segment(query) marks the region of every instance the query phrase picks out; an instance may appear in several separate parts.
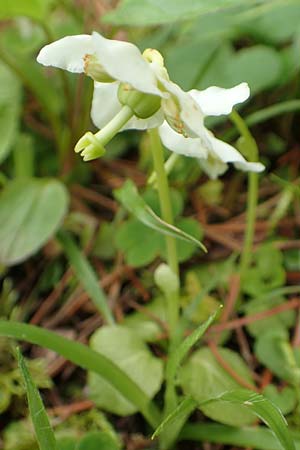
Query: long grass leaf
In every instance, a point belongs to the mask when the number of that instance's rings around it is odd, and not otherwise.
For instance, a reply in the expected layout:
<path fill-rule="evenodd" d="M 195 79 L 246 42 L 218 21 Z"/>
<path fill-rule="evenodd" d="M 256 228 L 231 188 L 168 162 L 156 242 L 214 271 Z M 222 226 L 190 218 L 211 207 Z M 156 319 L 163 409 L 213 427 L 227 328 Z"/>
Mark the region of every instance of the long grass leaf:
<path fill-rule="evenodd" d="M 42 400 L 38 390 L 36 387 L 34 382 L 27 367 L 24 359 L 19 349 L 17 349 L 17 354 L 19 367 L 22 374 L 26 389 L 27 398 L 28 400 L 29 410 L 36 436 L 39 447 L 40 450 L 56 450 L 56 442 L 54 434 Z"/>
<path fill-rule="evenodd" d="M 78 279 L 98 310 L 99 310 L 108 324 L 114 324 L 114 319 L 108 306 L 108 302 L 105 294 L 101 288 L 94 270 L 85 256 L 76 245 L 74 241 L 68 233 L 60 231 L 57 236 L 70 263 Z"/>
<path fill-rule="evenodd" d="M 295 450 L 295 445 L 288 428 L 288 425 L 284 417 L 278 407 L 276 406 L 269 400 L 262 395 L 255 392 L 242 389 L 231 391 L 223 394 L 218 398 L 221 400 L 236 403 L 246 406 L 270 428 L 277 438 L 285 450 Z"/>

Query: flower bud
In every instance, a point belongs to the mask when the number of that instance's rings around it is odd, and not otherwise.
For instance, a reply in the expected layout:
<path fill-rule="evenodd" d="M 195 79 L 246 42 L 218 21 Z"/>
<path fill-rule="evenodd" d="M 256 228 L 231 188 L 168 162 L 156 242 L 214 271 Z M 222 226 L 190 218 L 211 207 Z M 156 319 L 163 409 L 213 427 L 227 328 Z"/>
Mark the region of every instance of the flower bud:
<path fill-rule="evenodd" d="M 167 264 L 163 263 L 159 265 L 155 271 L 154 275 L 154 279 L 156 284 L 166 296 L 168 296 L 178 292 L 179 288 L 179 281 L 178 277 Z"/>
<path fill-rule="evenodd" d="M 118 98 L 121 104 L 129 106 L 133 112 L 138 118 L 145 119 L 153 115 L 160 109 L 161 103 L 161 98 L 158 96 L 138 91 L 130 85 L 126 83 L 120 83 L 118 91 Z"/>

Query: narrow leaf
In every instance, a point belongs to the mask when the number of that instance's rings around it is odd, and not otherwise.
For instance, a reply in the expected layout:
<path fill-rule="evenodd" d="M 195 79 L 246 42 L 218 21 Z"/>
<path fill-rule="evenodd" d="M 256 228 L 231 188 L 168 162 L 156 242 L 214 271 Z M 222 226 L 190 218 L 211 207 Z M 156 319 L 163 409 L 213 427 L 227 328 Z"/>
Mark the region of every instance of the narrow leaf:
<path fill-rule="evenodd" d="M 158 427 L 153 434 L 151 438 L 153 439 L 162 433 L 165 428 L 170 425 L 175 426 L 175 422 L 180 422 L 184 423 L 188 417 L 197 406 L 197 402 L 190 397 L 186 397 L 172 412 L 172 413 L 168 415 Z"/>
<path fill-rule="evenodd" d="M 167 235 L 189 242 L 196 245 L 206 252 L 207 252 L 205 246 L 197 239 L 174 226 L 167 223 L 157 216 L 154 212 L 139 194 L 135 185 L 131 180 L 127 180 L 121 188 L 114 191 L 116 199 L 132 214 L 145 225 L 161 233 Z"/>
<path fill-rule="evenodd" d="M 260 394 L 251 391 L 240 389 L 222 394 L 218 399 L 240 404 L 241 404 L 247 407 L 255 413 L 273 432 L 285 450 L 295 450 L 295 444 L 288 429 L 288 425 L 284 417 L 278 407 L 276 406 L 269 400 Z"/>
<path fill-rule="evenodd" d="M 40 450 L 56 450 L 56 442 L 53 430 L 52 430 L 49 419 L 48 417 L 39 392 L 35 385 L 33 380 L 27 367 L 24 359 L 19 349 L 17 349 L 18 364 L 24 380 L 27 395 L 30 414 L 33 424 L 36 436 Z"/>
<path fill-rule="evenodd" d="M 108 324 L 114 324 L 114 319 L 108 306 L 108 302 L 104 292 L 100 286 L 96 274 L 85 256 L 79 249 L 69 234 L 61 231 L 58 234 L 59 241 L 78 279 L 98 310 L 103 316 Z"/>
<path fill-rule="evenodd" d="M 145 393 L 124 372 L 106 357 L 82 344 L 72 341 L 54 333 L 36 326 L 29 325 L 11 321 L 0 320 L 0 336 L 10 337 L 39 345 L 52 350 L 81 367 L 88 370 L 93 371 L 101 376 L 110 384 L 114 387 L 126 398 L 137 407 L 149 423 L 154 428 L 158 425 L 160 418 L 160 413 Z"/>
<path fill-rule="evenodd" d="M 176 377 L 176 372 L 183 360 L 190 350 L 203 335 L 216 318 L 219 313 L 222 306 L 222 304 L 219 309 L 212 314 L 207 320 L 193 331 L 190 335 L 186 337 L 176 350 L 172 352 L 169 359 L 168 364 L 166 369 L 168 373 L 167 377 L 168 379 Z"/>
<path fill-rule="evenodd" d="M 221 424 L 211 423 L 201 423 L 189 423 L 185 425 L 180 434 L 179 438 L 180 440 L 197 442 L 206 442 L 225 445 L 232 447 L 239 447 L 252 448 L 264 450 L 282 450 L 282 447 L 272 432 L 267 428 L 263 426 L 239 427 L 235 427 Z M 297 449 L 300 449 L 300 432 L 292 430 L 292 433 Z"/>

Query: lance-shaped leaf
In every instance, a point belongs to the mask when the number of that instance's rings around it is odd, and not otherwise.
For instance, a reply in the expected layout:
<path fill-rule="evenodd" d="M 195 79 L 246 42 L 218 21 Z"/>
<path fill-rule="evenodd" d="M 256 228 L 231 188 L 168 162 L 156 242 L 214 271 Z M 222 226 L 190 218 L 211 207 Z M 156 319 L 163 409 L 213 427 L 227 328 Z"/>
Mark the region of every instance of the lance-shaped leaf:
<path fill-rule="evenodd" d="M 66 232 L 60 231 L 58 234 L 59 241 L 77 277 L 97 308 L 103 316 L 107 323 L 112 324 L 114 323 L 114 319 L 108 305 L 108 301 L 104 292 L 101 287 L 94 271 L 88 260 L 76 245 L 73 239 Z"/>
<path fill-rule="evenodd" d="M 295 445 L 288 428 L 288 425 L 283 415 L 277 406 L 276 406 L 269 400 L 262 395 L 252 391 L 243 389 L 240 389 L 226 392 L 219 397 L 220 400 L 227 401 L 231 403 L 237 403 L 246 406 L 270 428 L 277 438 L 285 450 L 295 450 Z"/>
<path fill-rule="evenodd" d="M 204 245 L 197 239 L 174 226 L 167 223 L 157 216 L 154 212 L 139 194 L 135 185 L 131 180 L 127 180 L 121 188 L 114 191 L 116 199 L 131 213 L 145 225 L 161 233 L 167 235 L 189 242 L 196 245 L 206 252 L 207 251 Z"/>
<path fill-rule="evenodd" d="M 38 390 L 36 387 L 22 355 L 20 350 L 18 348 L 17 352 L 18 360 L 19 367 L 22 374 L 25 385 L 29 408 L 30 414 L 34 428 L 39 447 L 40 450 L 56 450 L 56 442 L 54 434 L 42 400 Z"/>

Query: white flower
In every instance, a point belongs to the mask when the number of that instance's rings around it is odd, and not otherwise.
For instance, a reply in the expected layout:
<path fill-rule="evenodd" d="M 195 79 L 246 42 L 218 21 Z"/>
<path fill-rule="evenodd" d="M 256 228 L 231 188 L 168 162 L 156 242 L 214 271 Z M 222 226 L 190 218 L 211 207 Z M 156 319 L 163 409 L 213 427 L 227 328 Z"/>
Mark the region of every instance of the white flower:
<path fill-rule="evenodd" d="M 229 114 L 234 105 L 248 99 L 249 89 L 245 82 L 231 89 L 212 87 L 202 91 L 193 90 L 186 92 L 170 80 L 161 55 L 155 49 L 148 49 L 142 54 L 136 46 L 127 42 L 107 39 L 95 32 L 90 35 L 78 35 L 65 37 L 42 48 L 37 58 L 38 62 L 44 65 L 57 67 L 76 73 L 85 73 L 94 79 L 94 91 L 91 114 L 94 124 L 101 130 L 94 135 L 88 131 L 76 145 L 75 150 L 81 153 L 85 160 L 97 158 L 105 152 L 105 145 L 117 132 L 127 129 L 144 129 L 162 126 L 160 133 L 166 147 L 176 152 L 201 158 L 202 166 L 214 177 L 225 170 L 228 162 L 232 162 L 237 166 L 246 170 L 261 170 L 261 165 L 247 163 L 239 153 L 232 147 L 216 139 L 204 126 L 205 115 Z M 139 106 L 146 104 L 146 114 L 140 112 Z M 170 125 L 162 125 L 164 120 Z M 139 101 L 136 108 L 136 97 Z M 123 110 L 125 104 L 127 109 Z"/>
<path fill-rule="evenodd" d="M 244 171 L 260 172 L 264 170 L 264 166 L 260 163 L 256 162 L 247 162 L 243 156 L 232 146 L 218 139 L 208 130 L 203 125 L 201 130 L 196 137 L 191 138 L 175 132 L 165 121 L 159 129 L 159 133 L 162 141 L 166 148 L 176 153 L 191 157 L 196 157 L 204 171 L 213 179 L 224 173 L 228 167 L 228 163 L 232 163 L 237 168 Z M 248 85 L 244 82 L 230 89 L 225 89 L 217 87 L 211 87 L 203 91 L 192 90 L 189 93 L 197 103 L 204 115 L 215 115 L 230 114 L 234 105 L 242 102 L 248 98 L 250 93 Z"/>
<path fill-rule="evenodd" d="M 82 35 L 68 36 L 43 47 L 36 60 L 46 66 L 53 66 L 76 73 L 85 73 L 95 79 L 95 85 L 91 115 L 94 123 L 98 128 L 102 128 L 119 112 L 122 107 L 118 97 L 118 91 L 120 83 L 125 83 L 138 91 L 148 94 L 155 95 L 162 99 L 161 106 L 157 113 L 146 119 L 132 118 L 122 129 L 145 129 L 159 126 L 165 118 L 174 129 L 186 135 L 193 136 L 197 133 L 201 132 L 203 119 L 202 112 L 193 98 L 169 80 L 168 74 L 163 64 L 163 58 L 156 50 L 148 49 L 142 55 L 136 46 L 127 42 L 107 39 L 95 32 L 90 35 Z"/>

